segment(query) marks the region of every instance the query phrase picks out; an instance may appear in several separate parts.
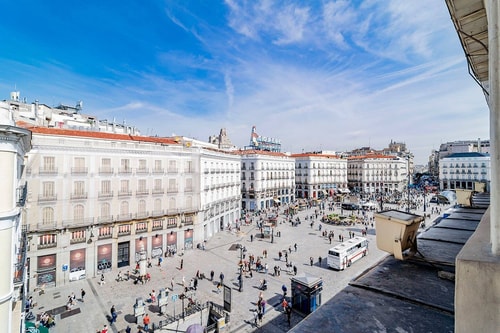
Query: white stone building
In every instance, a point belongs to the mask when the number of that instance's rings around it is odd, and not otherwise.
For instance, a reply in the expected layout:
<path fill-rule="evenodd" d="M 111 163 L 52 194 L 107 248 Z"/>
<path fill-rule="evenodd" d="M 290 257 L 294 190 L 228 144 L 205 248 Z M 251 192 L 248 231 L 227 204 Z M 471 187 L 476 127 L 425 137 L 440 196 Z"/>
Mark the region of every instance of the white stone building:
<path fill-rule="evenodd" d="M 19 332 L 19 328 L 24 326 L 22 313 L 24 312 L 23 303 L 27 288 L 27 277 L 25 268 L 26 260 L 26 234 L 23 227 L 22 214 L 24 207 L 27 189 L 24 178 L 24 172 L 25 157 L 31 146 L 31 135 L 30 131 L 16 126 L 8 104 L 0 101 L 0 186 L 1 190 L 0 203 L 0 266 L 3 272 L 0 279 L 0 322 L 4 332 Z"/>
<path fill-rule="evenodd" d="M 341 157 L 333 154 L 313 153 L 292 154 L 291 156 L 295 159 L 295 172 L 296 194 L 296 198 L 312 199 L 321 198 L 325 196 L 331 196 L 337 192 L 344 192 L 347 188 L 347 159 Z"/>
<path fill-rule="evenodd" d="M 110 133 L 33 127 L 33 148 L 28 156 L 27 181 L 29 186 L 26 218 L 31 239 L 29 246 L 31 286 L 52 286 L 60 283 L 94 276 L 112 269 L 131 266 L 141 259 L 170 255 L 176 252 L 192 249 L 221 229 L 215 221 L 234 219 L 240 215 L 238 178 L 240 157 L 198 146 L 183 138 L 179 140 L 168 138 L 147 137 Z M 202 177 L 201 164 L 217 158 L 232 177 L 212 178 Z"/>
<path fill-rule="evenodd" d="M 239 150 L 234 153 L 241 156 L 241 190 L 242 210 L 247 212 L 251 211 L 264 210 L 282 204 L 289 204 L 295 200 L 295 180 L 294 176 L 295 172 L 295 163 L 294 159 L 284 153 L 254 150 Z"/>
<path fill-rule="evenodd" d="M 463 189 L 474 190 L 474 182 L 480 182 L 486 184 L 486 189 L 489 193 L 491 176 L 491 159 L 490 155 L 476 152 L 464 152 L 460 153 L 455 153 L 445 157 L 439 161 L 439 174 L 440 188 L 443 190 Z"/>
<path fill-rule="evenodd" d="M 348 185 L 351 190 L 360 191 L 366 193 L 389 193 L 397 191 L 402 192 L 407 186 L 409 181 L 408 174 L 409 166 L 408 159 L 404 159 L 399 157 L 383 155 L 369 154 L 370 155 L 356 156 L 349 157 L 347 163 L 347 173 Z"/>

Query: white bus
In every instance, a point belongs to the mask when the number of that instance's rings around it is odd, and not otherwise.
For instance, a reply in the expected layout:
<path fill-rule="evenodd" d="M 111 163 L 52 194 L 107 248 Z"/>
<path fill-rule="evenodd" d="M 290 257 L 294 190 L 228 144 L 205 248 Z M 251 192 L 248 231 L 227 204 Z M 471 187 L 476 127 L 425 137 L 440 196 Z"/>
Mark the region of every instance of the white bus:
<path fill-rule="evenodd" d="M 330 249 L 328 253 L 327 261 L 328 267 L 339 270 L 343 270 L 348 267 L 353 263 L 358 260 L 367 255 L 368 249 L 368 240 L 363 237 L 354 237 Z"/>

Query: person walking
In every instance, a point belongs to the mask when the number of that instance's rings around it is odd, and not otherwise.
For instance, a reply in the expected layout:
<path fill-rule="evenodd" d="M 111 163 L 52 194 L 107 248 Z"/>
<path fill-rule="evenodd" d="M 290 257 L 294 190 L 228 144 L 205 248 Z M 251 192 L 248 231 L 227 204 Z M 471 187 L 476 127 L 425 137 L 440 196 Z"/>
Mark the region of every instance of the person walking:
<path fill-rule="evenodd" d="M 84 297 L 86 293 L 84 289 L 82 287 L 81 292 L 81 299 L 83 303 L 84 301 Z"/>
<path fill-rule="evenodd" d="M 221 271 L 219 278 L 220 278 L 220 282 L 221 286 L 223 285 L 224 275 Z"/>
<path fill-rule="evenodd" d="M 211 281 L 213 281 L 214 277 L 214 272 L 215 271 L 211 270 L 210 275 Z"/>
<path fill-rule="evenodd" d="M 183 268 L 183 259 L 181 259 L 180 264 L 180 270 L 184 269 Z"/>
<path fill-rule="evenodd" d="M 310 257 L 310 266 L 313 266 L 313 257 Z"/>
<path fill-rule="evenodd" d="M 145 331 L 149 331 L 150 318 L 148 314 L 146 313 L 143 319 L 143 327 Z"/>
<path fill-rule="evenodd" d="M 111 318 L 111 324 L 115 323 L 117 318 L 117 313 L 114 305 L 113 305 L 110 310 Z"/>

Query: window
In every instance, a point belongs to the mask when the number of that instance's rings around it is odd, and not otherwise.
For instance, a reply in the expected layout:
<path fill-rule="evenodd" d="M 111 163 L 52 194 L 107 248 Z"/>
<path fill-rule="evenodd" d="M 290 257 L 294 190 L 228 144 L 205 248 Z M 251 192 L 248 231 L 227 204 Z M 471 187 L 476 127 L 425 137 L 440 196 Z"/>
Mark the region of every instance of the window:
<path fill-rule="evenodd" d="M 101 167 L 106 168 L 111 168 L 111 159 L 109 158 L 103 158 L 101 161 Z"/>
<path fill-rule="evenodd" d="M 120 204 L 120 215 L 127 215 L 129 212 L 129 205 L 127 201 L 125 201 Z"/>
<path fill-rule="evenodd" d="M 108 203 L 102 203 L 100 207 L 100 214 L 102 218 L 106 218 L 110 217 L 110 204 Z"/>
<path fill-rule="evenodd" d="M 129 191 L 129 180 L 121 180 L 120 183 L 120 192 L 124 193 L 128 193 Z"/>
<path fill-rule="evenodd" d="M 154 210 L 157 211 L 161 211 L 162 207 L 162 203 L 161 199 L 156 199 L 154 202 Z"/>
<path fill-rule="evenodd" d="M 138 203 L 138 211 L 139 213 L 143 213 L 146 212 L 146 201 L 144 200 L 140 200 Z"/>
<path fill-rule="evenodd" d="M 142 159 L 137 162 L 139 162 L 138 165 L 139 170 L 145 170 L 147 167 L 147 161 L 144 159 Z"/>
<path fill-rule="evenodd" d="M 46 156 L 44 157 L 43 158 L 43 167 L 44 171 L 54 171 L 56 170 L 55 161 L 55 157 L 50 156 Z"/>
<path fill-rule="evenodd" d="M 146 232 L 147 230 L 147 222 L 138 222 L 140 223 L 136 223 L 136 232 Z"/>
<path fill-rule="evenodd" d="M 152 229 L 155 230 L 163 229 L 163 219 L 158 219 L 160 220 L 153 220 L 152 223 Z"/>
<path fill-rule="evenodd" d="M 39 236 L 39 243 L 37 243 L 41 246 L 48 246 L 53 245 L 54 247 L 57 243 L 57 235 L 55 234 L 47 234 Z"/>
<path fill-rule="evenodd" d="M 146 191 L 146 180 L 144 179 L 139 179 L 138 182 L 138 189 L 137 191 L 141 193 L 147 192 Z"/>
<path fill-rule="evenodd" d="M 155 179 L 154 182 L 154 190 L 157 191 L 161 190 L 162 188 L 162 180 L 160 179 Z"/>
<path fill-rule="evenodd" d="M 55 183 L 53 182 L 43 182 L 42 186 L 43 192 L 43 197 L 46 198 L 51 198 L 55 196 Z"/>
<path fill-rule="evenodd" d="M 46 225 L 49 224 L 53 224 L 54 222 L 54 209 L 51 207 L 44 207 L 42 210 L 42 224 Z"/>
<path fill-rule="evenodd" d="M 83 220 L 84 216 L 84 206 L 82 205 L 75 205 L 73 209 L 73 214 L 74 220 Z"/>
<path fill-rule="evenodd" d="M 167 219 L 167 228 L 170 228 L 177 227 L 177 219 L 175 217 L 171 217 Z"/>
<path fill-rule="evenodd" d="M 126 173 L 131 172 L 130 161 L 129 159 L 122 159 L 121 162 L 121 171 Z"/>
<path fill-rule="evenodd" d="M 127 224 L 125 225 L 119 225 L 118 228 L 118 233 L 121 234 L 130 234 L 131 230 L 131 225 Z"/>
<path fill-rule="evenodd" d="M 70 242 L 72 243 L 81 241 L 85 241 L 86 237 L 85 229 L 79 229 L 81 230 L 72 231 L 71 233 L 71 237 Z"/>
<path fill-rule="evenodd" d="M 83 181 L 75 181 L 73 184 L 73 194 L 80 197 L 84 195 L 85 193 L 85 182 Z"/>
<path fill-rule="evenodd" d="M 174 210 L 176 207 L 176 202 L 175 198 L 170 198 L 169 201 L 169 205 L 168 209 L 170 210 Z"/>
<path fill-rule="evenodd" d="M 110 194 L 111 192 L 111 181 L 109 180 L 105 180 L 101 181 L 101 193 L 104 194 Z"/>
<path fill-rule="evenodd" d="M 100 227 L 98 231 L 98 237 L 101 238 L 105 238 L 112 237 L 112 226 L 102 226 L 104 227 Z"/>

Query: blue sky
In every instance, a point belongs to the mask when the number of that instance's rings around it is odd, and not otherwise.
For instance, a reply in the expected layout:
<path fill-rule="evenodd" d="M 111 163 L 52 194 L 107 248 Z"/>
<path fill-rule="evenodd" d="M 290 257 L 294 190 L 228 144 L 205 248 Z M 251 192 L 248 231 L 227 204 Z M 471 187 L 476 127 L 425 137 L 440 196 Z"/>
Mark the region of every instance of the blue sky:
<path fill-rule="evenodd" d="M 249 144 L 251 128 L 255 124 L 258 134 L 281 139 L 283 151 L 297 152 L 319 150 L 343 151 L 364 146 L 382 149 L 392 140 L 406 143 L 418 163 L 426 163 L 429 153 L 443 142 L 465 139 L 489 139 L 488 110 L 483 94 L 468 73 L 464 54 L 443 0 L 289 1 L 186 0 L 170 1 L 95 0 L 79 1 L 37 1 L 20 0 L 2 2 L 0 69 L 0 99 L 8 99 L 10 92 L 17 88 L 29 103 L 37 99 L 46 105 L 73 104 L 82 99 L 85 113 L 135 126 L 145 135 L 184 135 L 205 141 L 224 127 L 234 144 L 242 147 Z"/>

